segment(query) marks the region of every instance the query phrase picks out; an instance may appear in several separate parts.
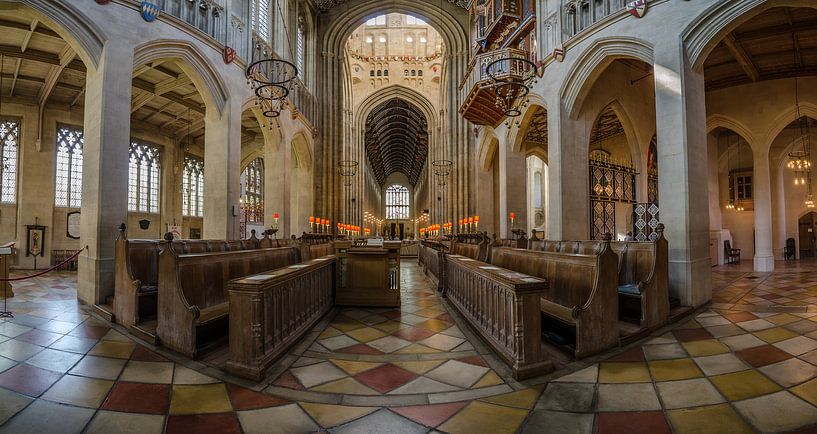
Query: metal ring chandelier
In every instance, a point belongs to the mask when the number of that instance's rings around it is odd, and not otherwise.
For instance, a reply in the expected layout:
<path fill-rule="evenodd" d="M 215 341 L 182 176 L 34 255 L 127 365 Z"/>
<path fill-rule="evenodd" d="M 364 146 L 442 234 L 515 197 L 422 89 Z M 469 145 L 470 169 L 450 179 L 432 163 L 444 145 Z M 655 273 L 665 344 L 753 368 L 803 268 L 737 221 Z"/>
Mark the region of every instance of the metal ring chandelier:
<path fill-rule="evenodd" d="M 287 98 L 296 84 L 295 80 L 298 76 L 298 68 L 292 63 L 282 59 L 269 58 L 256 61 L 249 65 L 246 72 L 248 83 L 256 95 L 257 103 L 260 107 L 264 116 L 270 118 L 279 117 L 286 103 Z"/>
<path fill-rule="evenodd" d="M 536 71 L 536 65 L 525 57 L 517 56 L 509 56 L 496 59 L 485 66 L 485 72 L 491 80 L 488 86 L 493 88 L 496 96 L 495 103 L 496 107 L 503 111 L 505 116 L 511 118 L 520 116 L 527 105 L 527 97 L 535 81 Z"/>

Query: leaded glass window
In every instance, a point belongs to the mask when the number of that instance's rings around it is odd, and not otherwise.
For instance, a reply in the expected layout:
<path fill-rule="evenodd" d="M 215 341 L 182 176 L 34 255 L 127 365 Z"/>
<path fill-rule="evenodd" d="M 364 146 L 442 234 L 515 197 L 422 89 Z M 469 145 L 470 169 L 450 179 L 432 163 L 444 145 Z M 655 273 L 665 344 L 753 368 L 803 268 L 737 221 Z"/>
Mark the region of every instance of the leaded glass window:
<path fill-rule="evenodd" d="M 57 148 L 56 183 L 55 205 L 59 207 L 66 207 L 79 208 L 81 204 L 83 161 L 83 149 L 84 139 L 83 132 L 80 128 L 62 125 L 58 127 L 56 144 Z"/>
<path fill-rule="evenodd" d="M 409 191 L 405 186 L 399 185 L 392 185 L 386 189 L 386 219 L 391 220 L 408 219 L 409 213 Z"/>
<path fill-rule="evenodd" d="M 241 180 L 243 188 L 242 201 L 242 220 L 247 222 L 264 223 L 264 168 L 263 159 L 259 157 L 253 160 L 244 170 L 241 176 Z"/>
<path fill-rule="evenodd" d="M 251 4 L 251 18 L 253 22 L 253 28 L 265 41 L 270 42 L 270 0 L 250 0 Z"/>
<path fill-rule="evenodd" d="M 297 26 L 296 37 L 296 66 L 301 77 L 305 77 L 305 70 L 304 66 L 305 62 L 305 33 L 303 20 L 300 18 Z"/>
<path fill-rule="evenodd" d="M 182 211 L 184 216 L 203 217 L 204 183 L 204 162 L 200 158 L 188 155 L 184 158 L 182 190 L 183 197 L 182 200 Z"/>
<path fill-rule="evenodd" d="M 158 147 L 134 140 L 130 146 L 129 174 L 128 207 L 129 211 L 133 211 L 153 213 L 159 213 L 160 179 L 160 151 Z"/>
<path fill-rule="evenodd" d="M 19 121 L 6 119 L 0 119 L 0 203 L 16 203 L 16 191 L 19 130 L 20 126 Z"/>

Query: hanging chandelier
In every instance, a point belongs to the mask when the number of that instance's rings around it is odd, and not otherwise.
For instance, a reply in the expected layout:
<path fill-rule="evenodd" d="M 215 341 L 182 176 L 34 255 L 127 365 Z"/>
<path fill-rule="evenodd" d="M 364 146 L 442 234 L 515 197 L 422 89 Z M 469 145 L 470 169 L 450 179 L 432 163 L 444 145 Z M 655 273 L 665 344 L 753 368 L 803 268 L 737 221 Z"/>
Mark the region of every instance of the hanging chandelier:
<path fill-rule="evenodd" d="M 282 59 L 268 58 L 253 62 L 247 69 L 248 84 L 255 94 L 257 99 L 257 104 L 265 117 L 272 118 L 278 117 L 287 104 L 287 97 L 294 88 L 298 72 L 297 67 L 292 63 Z"/>
<path fill-rule="evenodd" d="M 491 82 L 485 86 L 493 88 L 495 95 L 495 104 L 498 109 L 502 110 L 505 116 L 509 118 L 519 117 L 528 103 L 528 95 L 532 87 L 536 82 L 536 65 L 528 59 L 524 50 L 507 49 L 500 51 L 500 57 L 487 64 L 485 71 Z"/>
<path fill-rule="evenodd" d="M 799 149 L 795 146 L 788 154 L 789 159 L 787 166 L 794 174 L 794 185 L 805 185 L 811 168 L 810 155 L 810 123 L 808 119 L 805 119 L 801 116 L 799 104 L 799 90 L 797 77 L 795 75 L 795 92 L 796 118 L 800 131 L 800 145 Z"/>

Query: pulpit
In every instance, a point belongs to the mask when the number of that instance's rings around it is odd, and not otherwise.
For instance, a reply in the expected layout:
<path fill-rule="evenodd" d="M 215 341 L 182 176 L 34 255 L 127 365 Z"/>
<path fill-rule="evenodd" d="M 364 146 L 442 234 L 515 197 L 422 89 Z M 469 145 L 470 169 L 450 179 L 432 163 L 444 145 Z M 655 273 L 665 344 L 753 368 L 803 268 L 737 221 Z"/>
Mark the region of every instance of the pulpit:
<path fill-rule="evenodd" d="M 401 241 L 383 241 L 382 246 L 354 246 L 351 241 L 335 241 L 337 264 L 336 270 L 337 274 L 335 300 L 335 305 L 379 307 L 395 307 L 400 306 L 400 257 Z"/>
<path fill-rule="evenodd" d="M 14 243 L 13 242 L 0 246 L 0 280 L 0 297 L 13 297 L 14 295 L 11 284 L 7 279 L 9 278 L 9 271 L 14 252 Z"/>

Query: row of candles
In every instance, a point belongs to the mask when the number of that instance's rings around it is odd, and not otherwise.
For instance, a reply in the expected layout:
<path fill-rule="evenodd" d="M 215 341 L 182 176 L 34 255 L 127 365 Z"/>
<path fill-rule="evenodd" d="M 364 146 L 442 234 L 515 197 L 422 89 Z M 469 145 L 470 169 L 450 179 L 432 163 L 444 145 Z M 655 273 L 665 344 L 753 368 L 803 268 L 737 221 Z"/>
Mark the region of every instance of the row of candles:
<path fill-rule="evenodd" d="M 442 229 L 442 234 L 452 233 L 453 224 L 449 222 L 441 224 L 433 224 L 426 227 L 419 228 L 419 232 L 421 236 L 428 236 L 432 237 L 439 236 Z M 458 220 L 459 233 L 470 233 L 477 232 L 480 219 L 478 215 L 459 219 Z M 509 215 L 512 229 L 513 227 L 516 216 L 515 212 L 510 212 Z"/>
<path fill-rule="evenodd" d="M 362 228 L 359 226 L 343 223 L 337 223 L 338 234 L 353 236 L 358 236 L 362 234 L 369 235 L 372 231 L 368 228 Z M 331 220 L 318 217 L 310 216 L 309 219 L 311 233 L 329 233 L 329 229 L 331 224 Z M 275 216 L 277 223 L 277 212 Z"/>

